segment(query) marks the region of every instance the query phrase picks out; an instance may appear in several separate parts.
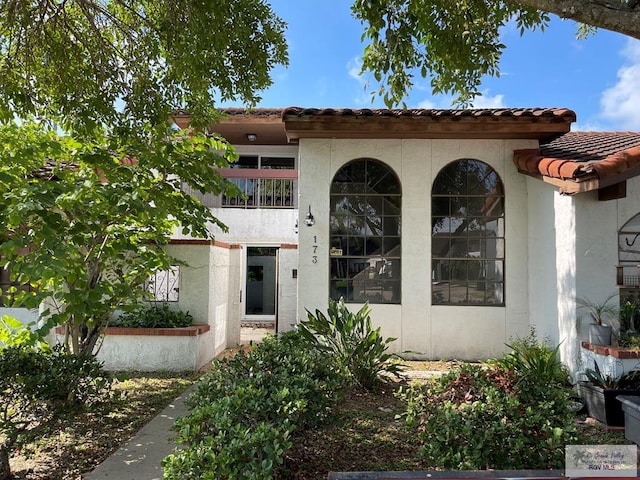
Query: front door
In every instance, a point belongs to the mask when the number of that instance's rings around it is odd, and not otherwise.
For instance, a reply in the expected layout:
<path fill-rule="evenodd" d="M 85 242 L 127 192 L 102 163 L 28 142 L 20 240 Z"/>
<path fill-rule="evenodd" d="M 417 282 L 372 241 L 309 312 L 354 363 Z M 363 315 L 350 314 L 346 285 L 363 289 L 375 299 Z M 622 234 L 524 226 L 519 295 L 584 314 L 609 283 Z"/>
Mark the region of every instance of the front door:
<path fill-rule="evenodd" d="M 245 307 L 244 316 L 245 320 L 260 322 L 272 322 L 276 320 L 277 304 L 277 269 L 278 247 L 247 247 L 246 268 Z"/>

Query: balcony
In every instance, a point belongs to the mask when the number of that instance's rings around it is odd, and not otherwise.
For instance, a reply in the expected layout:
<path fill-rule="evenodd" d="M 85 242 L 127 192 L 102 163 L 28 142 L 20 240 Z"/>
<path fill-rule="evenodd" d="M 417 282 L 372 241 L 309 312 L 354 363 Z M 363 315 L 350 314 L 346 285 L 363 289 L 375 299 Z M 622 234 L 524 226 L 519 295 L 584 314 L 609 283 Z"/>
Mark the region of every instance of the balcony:
<path fill-rule="evenodd" d="M 183 185 L 183 190 L 199 199 L 203 205 L 212 208 L 218 207 L 229 208 L 242 208 L 246 209 L 261 208 L 292 209 L 297 207 L 297 195 L 298 171 L 289 169 L 227 169 L 219 171 L 223 177 L 236 185 L 243 194 L 238 196 L 225 196 L 204 195 L 190 189 L 187 185 Z"/>

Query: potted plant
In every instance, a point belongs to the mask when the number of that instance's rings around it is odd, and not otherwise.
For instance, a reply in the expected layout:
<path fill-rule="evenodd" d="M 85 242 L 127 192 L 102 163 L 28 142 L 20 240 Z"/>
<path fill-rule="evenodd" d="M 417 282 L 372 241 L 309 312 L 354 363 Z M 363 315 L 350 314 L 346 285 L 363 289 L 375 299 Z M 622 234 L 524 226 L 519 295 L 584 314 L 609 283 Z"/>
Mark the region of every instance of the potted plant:
<path fill-rule="evenodd" d="M 634 348 L 640 346 L 640 332 L 637 324 L 640 322 L 640 309 L 635 299 L 631 298 L 626 300 L 620 307 L 619 324 L 620 333 L 618 342 L 621 347 Z"/>
<path fill-rule="evenodd" d="M 578 392 L 585 402 L 587 410 L 589 416 L 609 426 L 624 426 L 624 414 L 621 403 L 617 399 L 618 395 L 631 396 L 640 396 L 640 371 L 634 371 L 628 372 L 618 378 L 612 378 L 611 376 L 602 374 L 596 362 L 594 362 L 595 368 L 585 370 L 587 380 L 578 383 Z"/>
<path fill-rule="evenodd" d="M 589 326 L 589 342 L 593 345 L 611 345 L 613 326 L 611 322 L 616 322 L 618 315 L 618 308 L 615 304 L 610 303 L 612 299 L 617 298 L 617 293 L 613 293 L 602 302 L 596 302 L 586 298 L 578 298 L 576 301 L 579 310 L 586 310 L 593 321 Z"/>

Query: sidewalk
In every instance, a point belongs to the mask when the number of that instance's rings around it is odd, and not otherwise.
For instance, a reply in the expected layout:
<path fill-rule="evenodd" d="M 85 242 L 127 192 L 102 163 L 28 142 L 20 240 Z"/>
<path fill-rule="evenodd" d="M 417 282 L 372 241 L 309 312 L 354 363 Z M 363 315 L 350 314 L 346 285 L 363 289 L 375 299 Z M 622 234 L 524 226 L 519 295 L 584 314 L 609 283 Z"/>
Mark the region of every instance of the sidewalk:
<path fill-rule="evenodd" d="M 109 457 L 88 475 L 83 480 L 100 480 L 104 479 L 119 480 L 162 480 L 163 472 L 161 465 L 163 458 L 172 453 L 176 446 L 172 439 L 174 434 L 171 429 L 177 417 L 185 415 L 187 411 L 184 401 L 192 390 L 193 386 L 187 389 L 159 414 L 147 424 L 130 440 L 123 446 Z"/>

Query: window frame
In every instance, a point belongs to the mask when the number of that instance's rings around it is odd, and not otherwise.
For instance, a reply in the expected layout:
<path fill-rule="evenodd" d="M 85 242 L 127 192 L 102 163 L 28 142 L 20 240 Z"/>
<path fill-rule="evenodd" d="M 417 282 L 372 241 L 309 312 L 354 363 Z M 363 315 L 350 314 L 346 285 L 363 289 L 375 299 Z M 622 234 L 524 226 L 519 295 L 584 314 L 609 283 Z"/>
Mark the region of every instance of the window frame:
<path fill-rule="evenodd" d="M 434 179 L 431 190 L 431 304 L 441 306 L 461 306 L 504 307 L 506 303 L 506 221 L 504 184 L 495 168 L 483 161 L 471 158 L 463 158 L 450 162 L 442 167 Z M 469 172 L 481 165 L 484 175 L 470 187 Z M 490 177 L 494 179 L 490 194 L 474 192 Z M 453 168 L 464 163 L 468 164 L 463 170 L 464 178 L 452 174 Z M 454 289 L 464 288 L 464 300 L 453 297 Z M 447 215 L 442 207 L 443 199 L 447 205 Z M 486 228 L 495 221 L 495 229 Z M 454 190 L 462 184 L 464 191 Z M 450 186 L 442 181 L 450 178 Z M 497 206 L 499 214 L 494 211 Z M 483 214 L 485 208 L 489 213 Z"/>
<path fill-rule="evenodd" d="M 346 163 L 335 172 L 330 185 L 329 230 L 329 297 L 337 301 L 341 296 L 346 303 L 361 303 L 397 305 L 402 304 L 402 256 L 401 252 L 402 238 L 402 188 L 400 179 L 391 166 L 384 162 L 371 158 L 357 158 Z M 341 181 L 340 177 L 349 178 L 349 170 L 362 163 L 362 181 Z M 395 191 L 380 192 L 375 190 L 378 184 Z M 347 210 L 353 205 L 359 206 L 357 212 Z M 374 174 L 381 175 L 376 184 L 370 183 L 377 178 Z M 393 181 L 382 183 L 387 178 Z M 356 294 L 357 287 L 361 293 Z"/>

